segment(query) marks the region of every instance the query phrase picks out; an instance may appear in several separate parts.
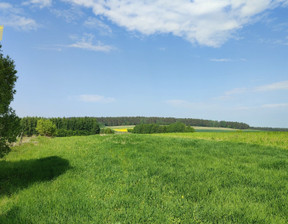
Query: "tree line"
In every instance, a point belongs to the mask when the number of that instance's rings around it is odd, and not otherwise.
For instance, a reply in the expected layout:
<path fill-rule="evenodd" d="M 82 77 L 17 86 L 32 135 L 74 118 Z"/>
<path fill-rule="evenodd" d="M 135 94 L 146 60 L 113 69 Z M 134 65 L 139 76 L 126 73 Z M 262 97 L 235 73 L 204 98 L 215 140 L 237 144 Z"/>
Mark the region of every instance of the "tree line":
<path fill-rule="evenodd" d="M 98 123 L 96 118 L 90 117 L 73 117 L 69 118 L 55 118 L 45 119 L 49 120 L 55 125 L 56 129 L 55 133 L 53 135 L 58 137 L 73 136 L 89 135 L 98 134 L 100 133 L 100 128 L 99 123 Z M 22 118 L 20 123 L 21 125 L 22 135 L 27 136 L 37 135 L 40 132 L 36 130 L 38 121 L 42 120 L 46 120 L 44 119 L 46 118 L 36 117 L 25 117 L 23 118 Z"/>
<path fill-rule="evenodd" d="M 202 119 L 184 118 L 162 117 L 144 117 L 139 116 L 135 117 L 96 117 L 97 121 L 101 124 L 102 124 L 106 126 L 113 126 L 130 125 L 147 124 L 151 124 L 168 125 L 177 122 L 181 122 L 188 126 L 188 125 L 192 126 L 211 127 L 221 127 L 226 128 L 243 129 L 247 129 L 250 127 L 248 124 L 240 122 L 222 121 L 206 120 Z"/>
<path fill-rule="evenodd" d="M 179 122 L 176 122 L 168 125 L 150 124 L 139 124 L 134 127 L 131 131 L 132 133 L 143 134 L 161 133 L 165 133 L 188 132 L 194 132 L 195 130 L 191 126 L 187 126 L 183 123 Z"/>

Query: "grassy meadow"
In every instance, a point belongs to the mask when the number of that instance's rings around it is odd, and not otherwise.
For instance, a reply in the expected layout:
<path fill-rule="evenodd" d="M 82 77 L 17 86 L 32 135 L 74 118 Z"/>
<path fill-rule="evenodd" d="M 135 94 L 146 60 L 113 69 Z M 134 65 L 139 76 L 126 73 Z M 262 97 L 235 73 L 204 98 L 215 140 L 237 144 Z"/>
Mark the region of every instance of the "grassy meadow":
<path fill-rule="evenodd" d="M 15 146 L 10 154 L 0 160 L 0 223 L 33 223 L 37 224 L 42 223 L 288 223 L 288 133 L 249 132 L 206 133 L 194 133 L 141 135 L 133 134 L 55 138 L 38 137 L 20 146 Z"/>

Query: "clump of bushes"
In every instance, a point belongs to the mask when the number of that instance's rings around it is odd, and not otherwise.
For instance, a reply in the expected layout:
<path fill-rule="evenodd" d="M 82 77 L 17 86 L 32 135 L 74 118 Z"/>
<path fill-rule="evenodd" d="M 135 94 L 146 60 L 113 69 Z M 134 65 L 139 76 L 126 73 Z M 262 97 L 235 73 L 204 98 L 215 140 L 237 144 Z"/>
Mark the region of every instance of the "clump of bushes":
<path fill-rule="evenodd" d="M 132 131 L 134 133 L 145 134 L 160 133 L 164 133 L 183 132 L 193 132 L 195 131 L 193 127 L 187 126 L 184 123 L 180 122 L 176 122 L 169 125 L 148 124 L 142 124 L 136 125 Z"/>
<path fill-rule="evenodd" d="M 41 119 L 37 121 L 36 131 L 42 136 L 48 136 L 50 137 L 55 135 L 56 131 L 56 125 L 52 123 L 53 122 L 47 119 Z"/>
<path fill-rule="evenodd" d="M 100 130 L 100 134 L 113 134 L 116 132 L 110 128 L 104 128 Z"/>

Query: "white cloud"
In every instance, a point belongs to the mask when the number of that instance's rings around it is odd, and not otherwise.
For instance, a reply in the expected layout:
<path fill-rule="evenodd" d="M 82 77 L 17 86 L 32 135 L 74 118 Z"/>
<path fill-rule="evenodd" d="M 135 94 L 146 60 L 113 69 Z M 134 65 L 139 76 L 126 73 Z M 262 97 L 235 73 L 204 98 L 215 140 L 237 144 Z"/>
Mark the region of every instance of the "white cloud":
<path fill-rule="evenodd" d="M 126 0 L 65 0 L 85 7 L 92 8 L 95 15 L 101 15 L 106 17 L 117 25 L 124 27 L 130 31 L 137 31 L 143 34 L 149 35 L 163 33 L 170 33 L 188 40 L 193 43 L 216 47 L 221 45 L 233 36 L 235 32 L 253 21 L 255 17 L 270 9 L 287 5 L 288 0 L 223 0 L 219 1 L 213 0 L 179 0 L 175 1 L 169 0 L 140 0 L 136 1 Z"/>
<path fill-rule="evenodd" d="M 281 81 L 283 82 L 278 82 L 266 85 L 256 87 L 248 88 L 236 88 L 229 91 L 226 91 L 222 96 L 214 98 L 214 99 L 225 100 L 233 98 L 231 97 L 233 96 L 247 93 L 258 92 L 276 91 L 279 90 L 288 90 L 288 81 Z"/>
<path fill-rule="evenodd" d="M 223 96 L 217 97 L 213 99 L 226 100 L 232 98 L 232 96 L 241 94 L 245 93 L 249 91 L 247 88 L 236 88 L 229 91 L 226 91 Z"/>
<path fill-rule="evenodd" d="M 85 94 L 78 96 L 78 99 L 83 102 L 100 103 L 110 103 L 115 101 L 115 99 L 111 97 L 106 97 L 99 95 L 88 95 Z"/>
<path fill-rule="evenodd" d="M 12 27 L 19 30 L 32 30 L 37 29 L 38 25 L 33 19 L 29 18 L 26 17 L 22 15 L 22 10 L 16 7 L 9 3 L 5 3 L 3 2 L 1 3 L 0 4 L 0 11 L 1 15 L 0 17 L 1 25 Z"/>
<path fill-rule="evenodd" d="M 4 2 L 0 2 L 0 9 L 10 9 L 14 7 L 9 3 Z"/>
<path fill-rule="evenodd" d="M 40 8 L 48 7 L 51 6 L 52 2 L 52 0 L 31 0 L 24 2 L 23 5 L 31 5 L 36 6 Z"/>
<path fill-rule="evenodd" d="M 60 18 L 64 18 L 67 23 L 71 23 L 76 21 L 76 22 L 84 15 L 80 8 L 73 5 L 71 8 L 67 9 L 56 9 L 54 8 L 50 10 L 55 16 Z"/>
<path fill-rule="evenodd" d="M 234 110 L 253 110 L 262 109 L 260 110 L 267 109 L 277 109 L 285 107 L 288 107 L 288 103 L 280 103 L 276 104 L 267 104 L 252 106 L 243 106 L 234 108 Z"/>
<path fill-rule="evenodd" d="M 210 59 L 210 61 L 215 62 L 230 62 L 234 60 L 227 58 L 213 58 L 215 59 Z"/>
<path fill-rule="evenodd" d="M 267 44 L 272 45 L 288 46 L 288 36 L 285 37 L 281 39 L 262 39 L 258 40 L 260 41 L 260 43 L 267 45 Z"/>
<path fill-rule="evenodd" d="M 106 24 L 100 20 L 99 20 L 96 18 L 89 17 L 84 23 L 84 27 L 85 26 L 89 28 L 96 29 L 100 32 L 100 34 L 104 35 L 108 35 L 112 33 L 112 31 L 110 27 Z"/>
<path fill-rule="evenodd" d="M 105 52 L 109 52 L 115 49 L 114 47 L 109 45 L 105 45 L 99 41 L 98 40 L 97 44 L 93 44 L 94 35 L 90 34 L 85 34 L 80 40 L 75 43 L 68 45 L 68 47 L 74 48 L 78 48 L 86 50 L 94 51 Z"/>
<path fill-rule="evenodd" d="M 288 103 L 282 103 L 278 104 L 267 104 L 260 106 L 263 108 L 275 108 L 284 107 L 288 107 Z"/>
<path fill-rule="evenodd" d="M 283 90 L 288 90 L 288 81 L 284 81 L 280 82 L 274 83 L 268 85 L 260 86 L 255 88 L 254 91 L 268 91 Z"/>
<path fill-rule="evenodd" d="M 244 62 L 248 60 L 244 58 L 237 59 L 225 58 L 224 58 L 214 58 L 210 59 L 210 61 L 215 62 Z"/>

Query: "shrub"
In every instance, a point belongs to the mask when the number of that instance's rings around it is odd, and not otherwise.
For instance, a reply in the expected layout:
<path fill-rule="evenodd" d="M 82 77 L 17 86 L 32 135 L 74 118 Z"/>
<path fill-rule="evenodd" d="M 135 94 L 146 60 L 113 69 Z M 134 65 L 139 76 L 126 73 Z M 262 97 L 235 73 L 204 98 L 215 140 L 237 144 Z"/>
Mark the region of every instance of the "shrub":
<path fill-rule="evenodd" d="M 168 126 L 168 132 L 185 132 L 186 127 L 184 123 L 178 122 L 174 123 L 173 123 Z"/>
<path fill-rule="evenodd" d="M 113 134 L 116 132 L 110 128 L 104 128 L 103 129 L 102 128 L 100 132 L 102 133 L 100 134 Z"/>
<path fill-rule="evenodd" d="M 37 121 L 37 124 L 36 129 L 39 134 L 43 136 L 53 136 L 56 132 L 56 125 L 52 123 L 53 122 L 47 119 L 41 119 Z"/>
<path fill-rule="evenodd" d="M 195 132 L 195 129 L 189 125 L 190 126 L 186 126 L 185 128 L 185 132 Z"/>

